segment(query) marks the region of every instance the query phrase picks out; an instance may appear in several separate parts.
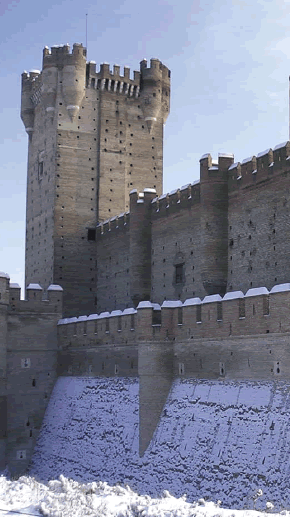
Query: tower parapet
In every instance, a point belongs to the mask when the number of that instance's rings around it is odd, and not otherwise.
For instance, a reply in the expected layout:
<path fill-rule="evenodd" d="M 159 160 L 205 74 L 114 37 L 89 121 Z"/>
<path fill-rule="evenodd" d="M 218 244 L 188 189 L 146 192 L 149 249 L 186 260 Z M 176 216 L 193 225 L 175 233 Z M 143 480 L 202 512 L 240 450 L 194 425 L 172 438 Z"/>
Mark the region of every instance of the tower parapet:
<path fill-rule="evenodd" d="M 170 91 L 170 70 L 164 65 L 163 65 L 159 59 L 153 58 L 150 61 L 150 67 L 147 67 L 147 59 L 142 60 L 140 64 L 141 76 L 141 89 L 140 94 L 141 104 L 146 123 L 149 130 L 150 131 L 155 122 L 160 118 L 161 118 L 164 124 L 169 113 Z"/>
<path fill-rule="evenodd" d="M 72 121 L 79 111 L 80 104 L 85 93 L 86 61 L 86 50 L 80 43 L 75 43 L 71 54 L 69 45 L 51 47 L 51 52 L 46 46 L 43 52 L 43 87 L 42 91 L 43 99 L 47 112 L 54 110 L 56 96 L 58 79 L 60 84 L 65 102 L 66 108 Z"/>

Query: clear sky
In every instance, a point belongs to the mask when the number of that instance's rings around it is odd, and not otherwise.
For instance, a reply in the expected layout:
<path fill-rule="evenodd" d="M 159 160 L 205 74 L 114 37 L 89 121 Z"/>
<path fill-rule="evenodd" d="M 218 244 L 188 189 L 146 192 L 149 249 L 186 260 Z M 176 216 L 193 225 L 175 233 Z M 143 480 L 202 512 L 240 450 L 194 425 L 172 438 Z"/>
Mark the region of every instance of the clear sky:
<path fill-rule="evenodd" d="M 9 272 L 12 281 L 24 285 L 24 256 L 27 138 L 20 117 L 20 76 L 23 70 L 41 69 L 42 50 L 45 45 L 85 42 L 85 19 L 88 12 L 88 59 L 113 64 L 126 65 L 138 70 L 141 58 L 159 57 L 172 71 L 171 112 L 165 127 L 164 166 L 164 191 L 168 191 L 199 178 L 199 157 L 209 151 L 215 159 L 219 152 L 233 152 L 237 162 L 288 139 L 289 112 L 288 105 L 288 78 L 290 71 L 290 1 L 229 0 L 105 0 L 97 2 L 70 0 L 44 2 L 37 0 L 2 0 L 0 6 L 0 38 L 1 42 L 0 97 L 1 124 L 0 129 L 0 271 Z"/>

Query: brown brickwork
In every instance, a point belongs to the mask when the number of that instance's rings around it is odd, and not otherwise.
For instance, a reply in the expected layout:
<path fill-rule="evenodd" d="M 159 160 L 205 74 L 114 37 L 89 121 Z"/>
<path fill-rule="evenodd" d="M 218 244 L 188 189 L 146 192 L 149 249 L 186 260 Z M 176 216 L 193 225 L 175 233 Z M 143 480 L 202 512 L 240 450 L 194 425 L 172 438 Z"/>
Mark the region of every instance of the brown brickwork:
<path fill-rule="evenodd" d="M 130 69 L 125 67 L 123 76 L 118 65 L 111 72 L 108 64 L 102 64 L 98 73 L 94 62 L 86 63 L 86 49 L 75 43 L 71 54 L 68 46 L 44 48 L 42 72 L 23 73 L 22 78 L 22 102 L 21 115 L 29 137 L 27 200 L 26 271 L 26 285 L 32 280 L 41 284 L 45 290 L 50 283 L 60 283 L 65 291 L 64 312 L 71 316 L 82 308 L 83 313 L 89 313 L 97 304 L 95 260 L 96 256 L 96 243 L 94 239 L 88 240 L 88 229 L 95 229 L 97 223 L 129 209 L 129 192 L 134 188 L 141 192 L 147 185 L 162 193 L 163 157 L 163 127 L 169 111 L 170 89 L 170 71 L 158 60 L 152 59 L 148 68 L 146 60 L 142 60 L 140 72 L 134 72 L 134 79 L 130 79 Z"/>

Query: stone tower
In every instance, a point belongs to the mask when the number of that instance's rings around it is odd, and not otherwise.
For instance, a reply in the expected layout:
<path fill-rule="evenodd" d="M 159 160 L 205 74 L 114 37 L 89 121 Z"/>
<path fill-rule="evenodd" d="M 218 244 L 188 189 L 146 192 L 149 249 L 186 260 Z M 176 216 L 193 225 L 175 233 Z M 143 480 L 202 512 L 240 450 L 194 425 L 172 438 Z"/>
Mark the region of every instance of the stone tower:
<path fill-rule="evenodd" d="M 228 259 L 228 169 L 233 163 L 233 156 L 230 154 L 219 154 L 218 163 L 213 162 L 210 154 L 206 154 L 200 158 L 200 186 L 201 218 L 200 222 L 201 232 L 201 276 L 204 288 L 208 295 L 217 294 L 224 295 L 227 287 Z"/>
<path fill-rule="evenodd" d="M 53 283 L 60 284 L 64 289 L 64 313 L 69 316 L 77 312 L 89 313 L 94 310 L 97 286 L 95 280 L 96 254 L 95 227 L 97 223 L 129 210 L 129 193 L 134 188 L 139 192 L 149 186 L 162 194 L 163 160 L 163 126 L 169 113 L 170 91 L 170 71 L 157 59 L 152 59 L 148 68 L 146 60 L 141 61 L 140 72 L 134 70 L 134 78 L 130 79 L 130 68 L 124 67 L 124 75 L 120 75 L 120 67 L 115 64 L 111 72 L 109 64 L 103 63 L 97 72 L 95 62 L 86 63 L 86 49 L 80 44 L 74 44 L 71 54 L 68 45 L 43 49 L 43 70 L 22 73 L 22 97 L 21 116 L 29 137 L 28 163 L 26 231 L 26 286 L 31 282 L 38 282 L 44 289 Z"/>

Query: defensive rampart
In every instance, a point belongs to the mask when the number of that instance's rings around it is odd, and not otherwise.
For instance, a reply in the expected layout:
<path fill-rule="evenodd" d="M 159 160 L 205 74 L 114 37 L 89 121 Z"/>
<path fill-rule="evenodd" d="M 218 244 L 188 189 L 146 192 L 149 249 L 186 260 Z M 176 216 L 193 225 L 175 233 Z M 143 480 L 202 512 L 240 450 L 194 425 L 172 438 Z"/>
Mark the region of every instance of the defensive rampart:
<path fill-rule="evenodd" d="M 1 453 L 0 457 L 1 469 L 7 464 L 12 474 L 17 474 L 25 472 L 30 460 L 48 402 L 57 377 L 57 322 L 62 315 L 62 287 L 52 284 L 47 290 L 47 296 L 45 300 L 42 288 L 37 284 L 30 284 L 27 288 L 27 300 L 20 300 L 20 287 L 16 284 L 9 284 L 9 276 L 1 272 L 0 277 L 0 307 L 1 329 L 5 333 L 1 335 L 0 350 L 1 368 L 1 381 L 0 404 L 1 419 L 0 440 Z"/>
<path fill-rule="evenodd" d="M 59 375 L 88 376 L 139 376 L 140 384 L 139 400 L 140 406 L 139 412 L 140 416 L 139 447 L 141 456 L 145 451 L 157 425 L 174 377 L 194 377 L 204 379 L 258 380 L 289 379 L 290 355 L 289 351 L 290 329 L 288 318 L 290 307 L 290 284 L 274 286 L 270 293 L 265 287 L 249 290 L 245 295 L 241 292 L 226 293 L 223 299 L 220 295 L 206 296 L 202 301 L 198 298 L 188 299 L 183 304 L 179 301 L 165 301 L 161 306 L 144 301 L 138 304 L 137 310 L 130 309 L 60 320 L 58 324 L 59 362 Z"/>

